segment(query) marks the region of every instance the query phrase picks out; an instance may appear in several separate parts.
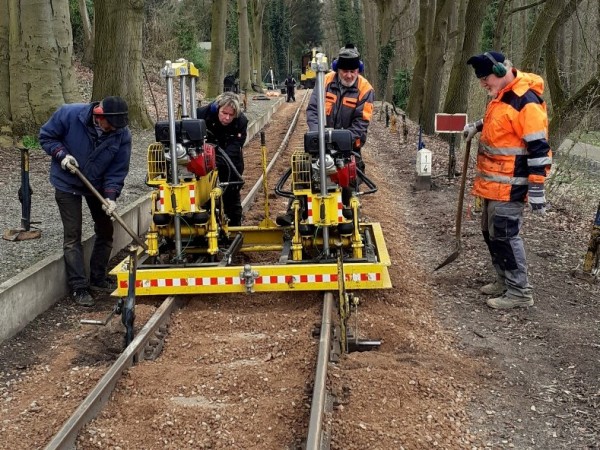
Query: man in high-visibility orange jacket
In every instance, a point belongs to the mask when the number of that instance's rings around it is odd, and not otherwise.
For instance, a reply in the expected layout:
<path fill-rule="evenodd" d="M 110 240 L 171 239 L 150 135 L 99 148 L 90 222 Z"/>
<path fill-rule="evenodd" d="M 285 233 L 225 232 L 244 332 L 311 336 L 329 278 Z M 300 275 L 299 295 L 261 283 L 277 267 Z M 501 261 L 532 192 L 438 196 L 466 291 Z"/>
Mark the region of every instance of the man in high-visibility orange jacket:
<path fill-rule="evenodd" d="M 351 131 L 354 152 L 357 166 L 362 171 L 366 170 L 362 159 L 361 148 L 366 143 L 368 127 L 373 114 L 374 90 L 369 81 L 361 74 L 364 70 L 363 63 L 360 59 L 360 53 L 354 44 L 347 44 L 339 50 L 338 57 L 332 62 L 332 71 L 325 75 L 324 82 L 325 104 L 325 128 L 344 129 Z M 318 131 L 318 105 L 317 90 L 314 89 L 306 109 L 307 123 L 310 131 Z M 344 205 L 348 205 L 351 194 L 351 189 L 344 188 L 342 194 Z"/>
<path fill-rule="evenodd" d="M 358 50 L 353 44 L 347 44 L 339 50 L 338 56 L 332 64 L 332 71 L 326 74 L 324 78 L 325 110 L 325 128 L 343 129 L 351 131 L 353 150 L 357 168 L 364 172 L 365 165 L 362 159 L 361 148 L 366 143 L 368 127 L 373 114 L 374 90 L 371 84 L 361 73 L 365 69 Z M 314 89 L 306 109 L 307 124 L 310 131 L 318 131 L 319 122 L 318 111 L 318 90 Z M 351 187 L 342 188 L 342 202 L 344 206 L 344 211 L 352 211 L 347 209 L 353 190 L 357 188 L 356 183 Z M 288 212 L 277 217 L 276 222 L 282 226 L 288 226 L 292 224 L 293 218 L 293 212 L 288 207 Z"/>
<path fill-rule="evenodd" d="M 464 135 L 469 140 L 478 132 L 482 133 L 479 142 L 476 173 L 473 194 L 483 199 L 482 220 L 482 232 L 492 258 L 492 262 L 498 276 L 495 281 L 482 287 L 480 292 L 492 296 L 486 303 L 497 310 L 533 306 L 532 286 L 528 283 L 527 264 L 523 242 L 519 234 L 522 224 L 525 203 L 527 199 L 534 214 L 545 215 L 545 201 L 544 182 L 552 163 L 552 153 L 547 141 L 548 127 L 546 104 L 541 96 L 544 88 L 543 79 L 538 75 L 521 72 L 512 67 L 501 53 L 491 51 L 471 57 L 466 63 L 472 66 L 481 85 L 491 98 L 483 119 L 465 126 Z"/>

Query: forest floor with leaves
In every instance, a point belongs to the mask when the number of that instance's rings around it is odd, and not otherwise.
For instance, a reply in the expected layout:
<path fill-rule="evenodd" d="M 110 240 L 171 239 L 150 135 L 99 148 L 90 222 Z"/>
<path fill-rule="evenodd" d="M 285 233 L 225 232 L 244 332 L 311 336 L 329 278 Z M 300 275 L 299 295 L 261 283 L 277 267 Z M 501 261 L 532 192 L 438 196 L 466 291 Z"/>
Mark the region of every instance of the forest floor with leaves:
<path fill-rule="evenodd" d="M 494 280 L 489 254 L 480 231 L 480 215 L 469 192 L 474 173 L 475 151 L 471 152 L 462 229 L 462 249 L 458 260 L 436 272 L 432 271 L 455 247 L 454 228 L 459 178 L 448 179 L 448 143 L 433 137 L 425 136 L 425 142 L 434 155 L 432 190 L 413 191 L 416 131 L 413 127 L 408 144 L 390 134 L 371 133 L 386 138 L 375 145 L 381 158 L 397 169 L 396 182 L 406 201 L 402 211 L 396 211 L 399 221 L 408 227 L 421 267 L 429 267 L 428 282 L 436 295 L 433 307 L 441 321 L 454 335 L 461 351 L 484 363 L 480 372 L 480 388 L 469 408 L 475 428 L 480 428 L 487 437 L 486 446 L 494 448 L 541 449 L 598 449 L 600 444 L 600 338 L 599 287 L 573 276 L 573 270 L 581 267 L 600 195 L 599 177 L 587 172 L 586 165 L 563 154 L 556 158 L 552 174 L 547 183 L 548 211 L 544 217 L 533 216 L 527 210 L 522 234 L 526 248 L 530 279 L 534 287 L 534 306 L 526 309 L 503 311 L 491 310 L 485 303 L 486 297 L 478 292 L 479 287 Z M 462 156 L 459 150 L 457 168 L 462 169 Z M 381 128 L 375 123 L 370 132 Z"/>

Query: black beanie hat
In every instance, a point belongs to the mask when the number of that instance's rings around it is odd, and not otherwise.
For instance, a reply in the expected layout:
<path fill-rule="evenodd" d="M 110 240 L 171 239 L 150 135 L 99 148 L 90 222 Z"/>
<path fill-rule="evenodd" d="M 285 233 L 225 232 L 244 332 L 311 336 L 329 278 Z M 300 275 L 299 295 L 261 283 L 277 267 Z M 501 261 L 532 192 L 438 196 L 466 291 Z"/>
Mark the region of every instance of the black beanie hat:
<path fill-rule="evenodd" d="M 352 70 L 359 69 L 360 65 L 360 55 L 356 47 L 352 44 L 346 44 L 346 46 L 341 48 L 338 56 L 336 65 L 337 69 Z"/>
<path fill-rule="evenodd" d="M 489 75 L 493 73 L 494 62 L 485 53 L 483 54 L 473 56 L 467 60 L 467 65 L 472 65 L 474 69 L 477 78 L 481 78 Z M 493 51 L 488 52 L 488 54 L 499 63 L 503 63 L 505 60 L 505 56 L 501 53 Z"/>
<path fill-rule="evenodd" d="M 125 128 L 128 124 L 128 106 L 125 100 L 117 96 L 111 96 L 103 99 L 102 102 L 103 115 L 108 122 L 115 128 Z"/>

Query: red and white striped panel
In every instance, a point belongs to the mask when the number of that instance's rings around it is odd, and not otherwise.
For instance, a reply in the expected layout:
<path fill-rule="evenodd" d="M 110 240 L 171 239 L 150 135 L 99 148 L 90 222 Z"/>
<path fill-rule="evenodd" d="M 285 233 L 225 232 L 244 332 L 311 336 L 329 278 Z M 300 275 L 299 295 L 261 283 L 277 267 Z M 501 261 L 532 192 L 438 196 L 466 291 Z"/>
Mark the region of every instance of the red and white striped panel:
<path fill-rule="evenodd" d="M 160 186 L 159 187 L 159 210 L 160 212 L 164 212 L 165 210 L 164 201 L 165 203 L 165 197 L 164 186 L 162 185 Z"/>
<path fill-rule="evenodd" d="M 246 283 L 240 277 L 224 276 L 222 277 L 201 277 L 179 278 L 166 278 L 143 280 L 136 280 L 136 287 L 151 288 L 182 287 L 191 286 L 209 286 L 242 285 Z M 338 281 L 338 276 L 335 272 L 334 274 L 318 274 L 284 275 L 260 276 L 255 280 L 255 284 L 270 285 L 282 284 L 321 283 L 334 283 Z M 354 273 L 345 275 L 346 281 L 360 282 L 369 281 L 381 281 L 381 273 Z M 119 287 L 123 289 L 128 289 L 128 280 L 120 280 Z"/>
<path fill-rule="evenodd" d="M 191 213 L 196 211 L 195 190 L 195 185 L 190 183 L 189 188 L 190 208 Z"/>

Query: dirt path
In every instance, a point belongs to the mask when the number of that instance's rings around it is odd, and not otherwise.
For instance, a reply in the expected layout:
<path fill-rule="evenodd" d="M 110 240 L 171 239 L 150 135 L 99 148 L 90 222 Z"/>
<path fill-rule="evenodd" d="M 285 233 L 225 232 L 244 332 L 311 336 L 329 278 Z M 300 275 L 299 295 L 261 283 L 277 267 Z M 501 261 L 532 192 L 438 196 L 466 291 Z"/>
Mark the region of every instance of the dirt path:
<path fill-rule="evenodd" d="M 443 174 L 434 180 L 434 189 L 426 192 L 413 192 L 415 143 L 398 146 L 398 140 L 377 132 L 382 126 L 376 122 L 372 128 L 380 142 L 375 146 L 377 158 L 389 159 L 397 189 L 404 200 L 402 209 L 395 212 L 399 222 L 405 222 L 420 266 L 427 272 L 427 282 L 434 296 L 433 312 L 455 336 L 457 349 L 463 355 L 481 363 L 477 376 L 472 381 L 477 388 L 467 410 L 475 426 L 485 438 L 484 445 L 494 448 L 542 449 L 598 448 L 600 440 L 600 385 L 598 377 L 600 362 L 598 351 L 600 342 L 598 305 L 600 289 L 572 277 L 570 272 L 582 262 L 598 197 L 583 186 L 570 185 L 568 195 L 554 185 L 549 197 L 554 206 L 544 218 L 526 217 L 523 233 L 528 257 L 529 271 L 534 289 L 535 305 L 530 309 L 504 312 L 492 310 L 485 305 L 485 297 L 478 293 L 478 287 L 493 280 L 488 252 L 479 229 L 479 216 L 472 208 L 473 198 L 467 194 L 465 205 L 470 214 L 463 222 L 463 252 L 457 261 L 435 273 L 430 271 L 454 249 L 454 222 L 458 180 L 449 181 L 446 177 L 447 144 L 428 139 L 428 148 L 434 150 L 434 174 Z"/>

